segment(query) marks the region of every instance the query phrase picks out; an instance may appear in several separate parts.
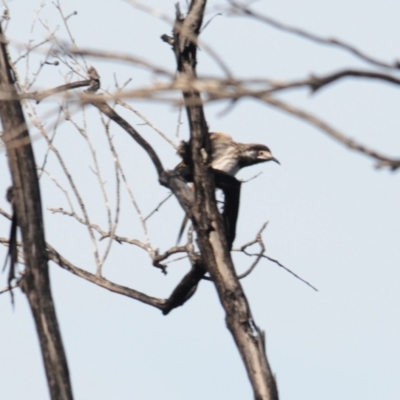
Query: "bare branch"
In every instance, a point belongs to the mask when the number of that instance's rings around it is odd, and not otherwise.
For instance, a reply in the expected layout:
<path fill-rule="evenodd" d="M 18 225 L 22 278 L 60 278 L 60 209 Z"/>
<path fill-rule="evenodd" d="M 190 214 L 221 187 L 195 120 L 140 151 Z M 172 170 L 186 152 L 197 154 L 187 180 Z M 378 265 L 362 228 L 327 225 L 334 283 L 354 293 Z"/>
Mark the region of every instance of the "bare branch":
<path fill-rule="evenodd" d="M 189 25 L 176 25 L 172 19 L 167 15 L 158 10 L 155 9 L 148 6 L 143 2 L 135 0 L 127 0 L 131 5 L 137 8 L 166 22 L 175 29 L 183 36 L 187 37 L 193 44 L 204 49 L 221 69 L 225 73 L 228 78 L 232 77 L 232 74 L 229 68 L 216 51 L 214 50 L 207 44 L 202 41 L 200 41 L 197 35 L 200 31 L 200 27 L 198 32 L 194 33 Z M 172 46 L 173 44 L 174 38 L 172 38 L 167 35 L 163 35 L 161 39 Z"/>
<path fill-rule="evenodd" d="M 83 225 L 87 226 L 94 230 L 98 232 L 101 236 L 100 241 L 106 238 L 110 238 L 120 243 L 127 243 L 138 247 L 146 251 L 150 256 L 155 267 L 162 269 L 165 274 L 166 272 L 166 266 L 160 262 L 174 254 L 178 253 L 187 252 L 187 246 L 175 246 L 167 250 L 166 252 L 159 254 L 157 250 L 153 249 L 149 243 L 145 243 L 139 240 L 116 235 L 115 232 L 107 232 L 103 230 L 100 226 L 92 223 L 87 223 L 83 218 L 79 217 L 76 213 L 67 211 L 60 208 L 49 208 L 50 211 L 54 213 L 59 213 L 68 216 L 72 217 L 76 220 Z M 0 215 L 4 211 L 0 209 Z"/>
<path fill-rule="evenodd" d="M 180 133 L 180 127 L 182 123 L 181 121 L 182 111 L 182 106 L 179 107 L 179 108 L 177 121 L 175 137 L 178 139 L 179 139 Z"/>
<path fill-rule="evenodd" d="M 48 258 L 60 267 L 77 276 L 110 291 L 133 299 L 154 307 L 162 311 L 164 315 L 169 314 L 173 309 L 182 305 L 189 300 L 196 290 L 197 286 L 205 272 L 203 264 L 197 259 L 191 270 L 178 284 L 167 300 L 152 297 L 138 291 L 115 283 L 108 280 L 103 277 L 93 274 L 76 266 L 58 253 L 52 246 L 46 243 Z M 8 246 L 8 239 L 0 237 L 0 243 Z M 8 287 L 3 290 L 0 293 L 6 292 L 11 289 Z M 20 241 L 16 245 L 21 246 Z"/>
<path fill-rule="evenodd" d="M 250 246 L 256 243 L 258 243 L 260 247 L 260 251 L 255 260 L 247 271 L 239 275 L 238 276 L 239 279 L 245 278 L 247 276 L 252 272 L 259 262 L 265 252 L 265 246 L 261 236 L 263 231 L 267 227 L 268 221 L 263 224 L 261 228 L 257 234 L 255 240 L 244 245 L 239 249 L 245 253 L 245 249 Z"/>
<path fill-rule="evenodd" d="M 377 167 L 387 167 L 394 171 L 400 167 L 400 159 L 393 159 L 365 146 L 346 136 L 328 124 L 317 117 L 311 114 L 270 96 L 262 96 L 261 100 L 268 104 L 303 120 L 313 125 L 327 134 L 332 138 L 349 148 L 368 156 L 378 161 Z"/>
<path fill-rule="evenodd" d="M 110 106 L 105 103 L 101 102 L 100 96 L 97 101 L 93 101 L 92 105 L 99 109 L 103 113 L 123 128 L 142 148 L 146 151 L 153 163 L 160 178 L 164 171 L 164 169 L 161 162 L 158 156 L 152 147 L 132 126 L 115 112 Z"/>
<path fill-rule="evenodd" d="M 355 70 L 350 69 L 348 70 L 344 70 L 323 76 L 312 75 L 307 79 L 289 82 L 285 83 L 281 83 L 270 81 L 273 86 L 270 90 L 266 90 L 264 94 L 276 92 L 288 89 L 298 88 L 306 86 L 310 87 L 311 91 L 315 92 L 322 88 L 343 78 L 350 77 L 380 80 L 397 85 L 400 85 L 400 79 L 394 76 L 388 74 L 375 72 L 373 71 Z"/>
<path fill-rule="evenodd" d="M 310 287 L 314 290 L 318 292 L 318 289 L 279 262 L 279 261 L 268 256 L 264 254 L 266 249 L 265 250 L 265 245 L 261 236 L 263 231 L 269 222 L 265 222 L 261 228 L 254 239 L 246 243 L 239 248 L 232 250 L 237 252 L 241 252 L 247 255 L 247 256 L 256 257 L 256 259 L 248 269 L 248 270 L 238 276 L 239 280 L 249 275 L 254 269 L 257 265 L 261 258 L 264 258 L 276 264 Z M 260 249 L 259 253 L 254 254 L 246 251 L 247 248 L 252 246 L 257 243 L 260 245 Z"/>
<path fill-rule="evenodd" d="M 77 46 L 78 47 L 75 40 L 74 36 L 73 36 L 68 24 L 68 21 L 71 16 L 76 15 L 76 11 L 71 14 L 67 16 L 64 15 L 61 5 L 59 0 L 57 0 L 57 3 L 53 3 L 58 10 L 62 19 L 64 23 L 64 26 L 66 30 L 70 40 L 76 50 Z M 82 57 L 83 62 L 84 66 L 84 70 L 88 70 L 88 67 L 84 58 Z M 77 64 L 78 64 L 77 60 L 75 60 Z"/>
<path fill-rule="evenodd" d="M 105 128 L 106 133 L 109 144 L 110 149 L 113 156 L 114 162 L 116 169 L 116 178 L 118 186 L 118 190 L 119 186 L 119 175 L 121 175 L 123 181 L 126 189 L 130 197 L 135 210 L 139 218 L 145 237 L 147 245 L 150 247 L 150 239 L 146 223 L 138 203 L 135 197 L 132 189 L 127 179 L 123 168 L 109 131 L 109 122 L 111 121 L 109 118 L 107 124 L 104 120 L 105 115 L 99 112 L 102 121 Z M 118 200 L 120 196 L 118 191 L 117 195 Z M 117 204 L 119 204 L 119 199 Z"/>
<path fill-rule="evenodd" d="M 10 220 L 12 219 L 12 216 L 4 210 L 5 209 L 0 208 L 0 215 L 2 215 L 6 218 Z"/>
<path fill-rule="evenodd" d="M 21 231 L 22 236 L 24 257 L 26 264 L 25 274 L 20 282 L 21 288 L 26 295 L 33 315 L 38 335 L 50 393 L 52 400 L 72 400 L 72 389 L 69 377 L 68 367 L 51 292 L 44 235 L 41 197 L 33 151 L 21 104 L 18 100 L 12 101 L 0 101 L 0 113 L 4 134 L 3 138 L 6 146 L 9 166 L 13 182 L 12 193 L 13 219 Z M 15 76 L 9 62 L 9 57 L 3 33 L 0 26 L 0 34 L 2 41 L 0 45 L 0 92 L 10 91 L 12 95 L 16 95 Z M 25 144 L 16 146 L 14 142 L 20 139 L 28 140 Z M 15 128 L 22 130 L 19 134 L 14 136 Z"/>
<path fill-rule="evenodd" d="M 58 52 L 62 54 L 66 52 L 74 55 L 85 56 L 89 56 L 95 58 L 100 58 L 110 60 L 115 60 L 127 62 L 148 69 L 154 73 L 166 76 L 172 78 L 174 77 L 174 72 L 169 71 L 164 68 L 153 64 L 140 58 L 127 54 L 106 51 L 85 49 L 62 49 L 58 51 Z M 57 54 L 57 50 L 55 53 Z"/>
<path fill-rule="evenodd" d="M 357 57 L 369 63 L 379 67 L 398 69 L 400 68 L 400 62 L 398 59 L 392 63 L 388 63 L 377 59 L 361 51 L 354 46 L 340 40 L 333 38 L 324 38 L 299 28 L 293 27 L 282 23 L 272 18 L 252 10 L 245 5 L 232 0 L 229 1 L 233 8 L 234 12 L 249 16 L 254 18 L 278 29 L 312 41 L 316 43 L 338 47 L 351 53 Z"/>
<path fill-rule="evenodd" d="M 253 320 L 248 302 L 235 272 L 229 250 L 231 246 L 231 238 L 228 245 L 228 240 L 223 221 L 216 204 L 214 183 L 209 169 L 208 162 L 211 152 L 208 130 L 201 101 L 200 93 L 196 90 L 189 90 L 184 89 L 183 94 L 191 131 L 190 148 L 193 178 L 196 189 L 192 213 L 187 215 L 191 218 L 198 237 L 197 241 L 206 267 L 216 287 L 220 300 L 225 312 L 227 326 L 233 337 L 243 360 L 252 386 L 255 398 L 261 400 L 278 400 L 278 395 L 276 383 L 266 358 L 263 337 Z M 174 27 L 173 47 L 176 58 L 178 73 L 189 80 L 196 77 L 196 42 L 190 37 L 198 35 L 202 22 L 206 0 L 192 0 L 186 18 L 182 16 L 177 5 L 176 10 L 176 19 Z M 185 33 L 190 31 L 190 36 Z"/>
<path fill-rule="evenodd" d="M 277 260 L 270 257 L 266 255 L 263 255 L 262 257 L 267 259 L 272 262 L 276 264 L 292 275 L 297 279 L 301 281 L 313 289 L 313 290 L 318 291 L 318 289 L 310 283 L 304 279 L 285 266 Z M 247 253 L 250 256 L 254 256 L 253 254 Z"/>
<path fill-rule="evenodd" d="M 162 261 L 174 254 L 185 252 L 187 252 L 187 247 L 185 246 L 175 246 L 169 249 L 165 252 L 161 254 L 158 254 L 158 253 L 153 257 L 153 261 L 154 265 L 157 265 Z"/>
<path fill-rule="evenodd" d="M 110 251 L 113 242 L 113 238 L 116 232 L 119 220 L 121 204 L 121 190 L 119 170 L 120 166 L 119 161 L 110 132 L 109 128 L 110 124 L 110 119 L 107 123 L 104 119 L 101 113 L 101 120 L 103 124 L 108 142 L 111 153 L 113 156 L 116 185 L 115 189 L 116 193 L 115 192 L 116 197 L 115 212 L 114 218 L 112 222 L 110 221 L 109 229 L 110 233 L 110 239 L 109 241 L 103 257 L 103 264 Z M 110 211 L 110 218 L 111 216 L 111 209 Z"/>
<path fill-rule="evenodd" d="M 96 152 L 90 137 L 87 132 L 86 125 L 85 108 L 83 108 L 82 111 L 84 127 L 79 126 L 72 118 L 66 118 L 75 128 L 83 137 L 87 144 L 93 160 L 94 168 L 93 172 L 97 179 L 98 185 L 102 194 L 106 211 L 108 224 L 108 229 L 112 234 L 116 231 L 116 227 L 112 222 L 112 217 L 111 213 L 110 204 L 101 171 L 98 161 Z M 113 242 L 112 238 L 108 243 L 102 258 L 99 263 L 98 270 L 98 274 L 101 274 L 101 270 L 104 263 L 107 257 Z"/>
<path fill-rule="evenodd" d="M 11 291 L 18 287 L 19 287 L 19 282 L 17 282 L 15 283 L 10 286 L 8 286 L 0 290 L 0 295 Z"/>
<path fill-rule="evenodd" d="M 32 123 L 34 124 L 45 139 L 49 148 L 53 153 L 56 157 L 60 165 L 62 170 L 66 177 L 70 185 L 81 210 L 90 236 L 93 248 L 93 252 L 95 260 L 97 267 L 97 271 L 99 275 L 101 272 L 101 262 L 99 254 L 99 250 L 97 244 L 92 228 L 90 226 L 90 220 L 86 205 L 85 204 L 76 184 L 60 152 L 55 146 L 53 142 L 50 139 L 41 121 L 38 117 L 35 110 L 32 106 L 28 104 L 29 108 L 28 114 L 31 118 Z"/>
<path fill-rule="evenodd" d="M 171 139 L 170 140 L 166 134 L 165 134 L 141 113 L 122 100 L 118 100 L 117 103 L 118 104 L 129 110 L 133 112 L 140 118 L 145 122 L 145 124 L 149 126 L 155 131 L 166 141 L 176 150 L 178 147 Z"/>
<path fill-rule="evenodd" d="M 160 208 L 165 202 L 171 198 L 173 194 L 171 193 L 170 193 L 157 205 L 155 209 L 148 214 L 144 219 L 146 221 L 155 213 L 159 211 Z"/>
<path fill-rule="evenodd" d="M 56 136 L 57 130 L 62 118 L 62 106 L 60 105 L 58 110 L 56 119 L 53 125 L 53 132 L 50 138 L 49 139 L 51 144 L 53 142 Z M 47 147 L 42 163 L 40 167 L 38 167 L 38 173 L 39 181 L 45 171 L 45 167 L 47 163 L 50 151 L 50 147 Z M 64 192 L 67 197 L 68 202 L 69 201 L 71 209 L 72 209 L 72 204 L 70 203 L 69 196 Z"/>
<path fill-rule="evenodd" d="M 262 171 L 259 172 L 251 177 L 247 179 L 241 179 L 240 182 L 245 183 L 251 182 L 250 181 L 255 179 L 259 177 L 262 173 Z"/>
<path fill-rule="evenodd" d="M 162 310 L 165 303 L 165 300 L 152 297 L 138 291 L 114 283 L 104 278 L 94 274 L 92 274 L 74 265 L 62 256 L 51 246 L 47 244 L 48 253 L 49 259 L 64 269 L 82 278 L 108 290 L 134 299 L 146 304 Z"/>
<path fill-rule="evenodd" d="M 70 90 L 78 88 L 83 87 L 89 86 L 91 82 L 90 80 L 85 80 L 81 81 L 73 82 L 66 84 L 41 92 L 37 93 L 37 92 L 22 94 L 19 98 L 26 99 L 32 99 L 37 101 L 37 103 L 38 103 L 44 99 L 44 98 L 57 94 Z"/>
<path fill-rule="evenodd" d="M 99 225 L 95 224 L 92 223 L 84 218 L 79 217 L 74 211 L 67 211 L 60 207 L 58 208 L 49 207 L 48 210 L 55 214 L 61 214 L 63 215 L 72 217 L 83 225 L 84 225 L 91 229 L 96 231 L 104 237 L 106 237 L 106 231 L 102 230 Z"/>
<path fill-rule="evenodd" d="M 14 65 L 16 65 L 20 60 L 29 56 L 31 52 L 32 52 L 53 39 L 55 32 L 52 34 L 47 38 L 42 41 L 31 46 L 30 43 L 27 47 L 27 48 L 26 52 L 17 57 L 13 62 Z"/>
<path fill-rule="evenodd" d="M 71 212 L 75 212 L 74 211 L 73 205 L 68 192 L 58 181 L 54 176 L 47 171 L 45 170 L 41 167 L 37 167 L 37 170 L 40 171 L 48 176 L 51 181 L 59 188 L 66 198 L 66 199 L 71 210 Z M 58 211 L 60 209 L 59 207 Z"/>
<path fill-rule="evenodd" d="M 192 268 L 184 277 L 174 290 L 168 300 L 167 300 L 163 309 L 163 314 L 166 315 L 173 309 L 183 305 L 184 303 L 192 297 L 196 290 L 199 283 L 203 277 L 206 272 L 206 270 L 203 263 L 199 262 L 193 264 Z"/>

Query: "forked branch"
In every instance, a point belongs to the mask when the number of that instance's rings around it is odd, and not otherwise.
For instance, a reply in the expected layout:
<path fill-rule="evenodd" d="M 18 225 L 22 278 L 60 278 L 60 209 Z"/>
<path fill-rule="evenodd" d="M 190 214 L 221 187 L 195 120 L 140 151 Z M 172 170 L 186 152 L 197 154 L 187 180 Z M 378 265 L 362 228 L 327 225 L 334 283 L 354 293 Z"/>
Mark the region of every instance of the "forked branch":
<path fill-rule="evenodd" d="M 183 94 L 189 121 L 191 135 L 190 144 L 194 184 L 196 188 L 192 219 L 194 228 L 197 233 L 199 248 L 205 265 L 216 287 L 221 302 L 225 311 L 227 325 L 235 341 L 241 355 L 254 391 L 254 397 L 259 400 L 278 400 L 278 395 L 276 384 L 265 354 L 265 349 L 263 336 L 253 320 L 248 302 L 235 272 L 227 242 L 225 230 L 216 204 L 214 192 L 215 188 L 209 166 L 210 148 L 209 135 L 201 100 L 200 94 L 196 89 L 187 90 L 183 89 Z M 197 46 L 192 37 L 199 34 L 206 4 L 206 0 L 191 0 L 188 15 L 184 18 L 177 7 L 176 19 L 173 34 L 173 48 L 177 63 L 178 74 L 190 80 L 196 78 L 196 56 Z M 185 35 L 186 30 L 191 34 Z"/>

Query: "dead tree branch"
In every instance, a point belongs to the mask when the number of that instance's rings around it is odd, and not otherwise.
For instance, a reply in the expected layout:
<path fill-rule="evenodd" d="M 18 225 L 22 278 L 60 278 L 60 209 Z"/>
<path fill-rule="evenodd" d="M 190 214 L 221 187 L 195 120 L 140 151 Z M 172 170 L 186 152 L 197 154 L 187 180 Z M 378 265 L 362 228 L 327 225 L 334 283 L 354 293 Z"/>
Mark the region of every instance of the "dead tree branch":
<path fill-rule="evenodd" d="M 155 298 L 130 288 L 116 284 L 100 276 L 93 274 L 74 265 L 61 255 L 51 246 L 47 243 L 48 258 L 62 268 L 72 273 L 77 276 L 115 293 L 117 293 L 134 299 L 146 304 L 162 310 L 165 303 L 165 300 Z"/>
<path fill-rule="evenodd" d="M 310 77 L 302 80 L 292 81 L 282 83 L 271 81 L 269 81 L 273 88 L 265 90 L 264 94 L 280 92 L 284 90 L 305 87 L 309 87 L 313 93 L 330 84 L 347 77 L 360 78 L 378 80 L 397 85 L 400 85 L 400 79 L 392 75 L 373 71 L 347 69 L 323 76 L 310 75 Z M 268 83 L 267 79 L 264 83 Z"/>
<path fill-rule="evenodd" d="M 188 116 L 191 134 L 190 146 L 193 165 L 193 178 L 196 189 L 191 219 L 198 236 L 198 243 L 204 263 L 210 275 L 216 286 L 220 300 L 225 310 L 227 325 L 233 336 L 247 370 L 248 375 L 253 387 L 254 395 L 256 399 L 278 400 L 278 396 L 276 384 L 266 358 L 263 337 L 255 326 L 247 300 L 236 275 L 229 251 L 223 222 L 215 201 L 215 188 L 208 161 L 210 153 L 209 135 L 199 92 L 195 90 L 182 90 Z M 190 38 L 198 35 L 201 27 L 206 1 L 202 0 L 193 0 L 190 4 L 188 15 L 184 18 L 177 7 L 176 18 L 173 35 L 173 48 L 176 58 L 178 71 L 180 75 L 189 80 L 196 78 L 196 42 Z M 187 30 L 191 35 L 184 35 Z"/>
<path fill-rule="evenodd" d="M 116 113 L 110 106 L 103 102 L 98 101 L 96 102 L 92 102 L 92 105 L 99 109 L 103 113 L 112 120 L 122 127 L 134 140 L 146 151 L 153 163 L 159 176 L 160 176 L 164 173 L 164 169 L 162 165 L 161 161 L 156 153 L 152 147 L 132 126 L 125 120 Z"/>
<path fill-rule="evenodd" d="M 70 90 L 78 88 L 83 87 L 89 86 L 91 82 L 90 80 L 85 80 L 81 81 L 73 82 L 63 85 L 38 93 L 30 93 L 24 94 L 19 97 L 27 99 L 33 99 L 37 101 L 37 103 L 38 103 L 44 99 L 44 98 L 57 94 Z"/>
<path fill-rule="evenodd" d="M 280 30 L 290 33 L 319 44 L 334 46 L 349 52 L 364 61 L 376 66 L 385 68 L 398 69 L 400 68 L 400 61 L 396 60 L 391 63 L 379 60 L 363 52 L 352 45 L 335 38 L 325 38 L 299 28 L 290 26 L 282 23 L 272 18 L 252 10 L 245 5 L 236 1 L 230 0 L 230 3 L 233 8 L 233 12 L 241 14 L 254 18 Z"/>
<path fill-rule="evenodd" d="M 45 243 L 40 192 L 34 156 L 21 105 L 17 99 L 12 101 L 0 101 L 0 113 L 4 131 L 3 138 L 7 151 L 9 166 L 13 183 L 13 193 L 12 200 L 18 226 L 22 232 L 23 249 L 26 266 L 25 272 L 20 282 L 20 287 L 27 297 L 35 322 L 41 348 L 50 393 L 52 400 L 73 400 L 72 390 L 67 363 L 52 297 L 48 271 L 46 247 Z M 2 92 L 9 92 L 13 96 L 17 94 L 13 73 L 9 63 L 8 54 L 3 34 L 0 28 L 2 39 L 0 46 L 0 83 Z"/>
<path fill-rule="evenodd" d="M 341 143 L 350 149 L 357 151 L 378 161 L 377 166 L 379 168 L 387 167 L 394 171 L 400 168 L 400 159 L 393 159 L 365 146 L 346 136 L 336 129 L 312 114 L 297 108 L 276 98 L 269 96 L 262 96 L 261 100 L 270 105 L 292 115 L 297 117 L 321 130 L 326 133 L 335 140 Z"/>
<path fill-rule="evenodd" d="M 69 261 L 53 248 L 50 244 L 46 243 L 48 259 L 52 261 L 57 265 L 67 271 L 98 286 L 108 290 L 114 293 L 128 297 L 161 310 L 164 315 L 168 314 L 174 309 L 182 305 L 189 300 L 196 290 L 198 284 L 204 275 L 206 271 L 203 264 L 197 256 L 194 257 L 192 269 L 187 273 L 173 291 L 168 299 L 161 299 L 153 297 L 131 288 L 117 284 L 101 276 L 89 272 L 83 269 L 78 267 Z M 20 285 L 20 281 L 1 290 L 0 294 L 6 293 Z M 0 237 L 0 242 L 7 247 L 9 244 L 9 239 Z M 173 253 L 160 255 L 160 259 L 164 259 Z M 22 243 L 18 241 L 17 246 L 21 247 Z"/>

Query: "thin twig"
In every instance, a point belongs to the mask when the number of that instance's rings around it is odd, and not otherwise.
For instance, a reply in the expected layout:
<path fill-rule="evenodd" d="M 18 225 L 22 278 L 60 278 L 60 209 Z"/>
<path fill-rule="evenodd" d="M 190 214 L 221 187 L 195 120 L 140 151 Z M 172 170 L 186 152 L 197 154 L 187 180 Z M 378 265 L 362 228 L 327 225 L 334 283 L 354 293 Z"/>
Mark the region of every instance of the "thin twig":
<path fill-rule="evenodd" d="M 177 121 L 175 137 L 178 139 L 179 139 L 180 133 L 180 127 L 182 123 L 181 120 L 182 115 L 182 111 L 183 107 L 181 105 L 179 108 Z"/>
<path fill-rule="evenodd" d="M 183 25 L 176 26 L 175 21 L 170 18 L 170 16 L 143 3 L 136 0 L 127 0 L 131 5 L 155 17 L 168 23 L 171 27 L 174 26 L 179 32 L 182 37 L 184 36 L 194 44 L 199 47 L 204 49 L 221 69 L 225 73 L 227 77 L 232 78 L 232 73 L 229 67 L 222 59 L 217 52 L 212 49 L 208 44 L 201 40 L 188 29 Z M 163 40 L 167 42 L 166 37 L 168 35 L 164 35 Z"/>
<path fill-rule="evenodd" d="M 158 212 L 160 208 L 168 199 L 172 197 L 172 195 L 174 194 L 170 193 L 156 206 L 156 208 L 147 215 L 144 219 L 144 221 L 147 221 L 154 213 Z"/>
<path fill-rule="evenodd" d="M 261 236 L 263 231 L 269 222 L 265 222 L 259 231 L 254 239 L 242 245 L 240 248 L 234 249 L 231 251 L 241 252 L 248 256 L 252 257 L 256 257 L 256 259 L 246 271 L 238 276 L 239 279 L 245 278 L 247 276 L 252 272 L 262 258 L 266 259 L 276 264 L 292 275 L 296 278 L 304 283 L 313 289 L 313 290 L 318 291 L 318 289 L 301 277 L 285 266 L 277 260 L 270 257 L 264 254 L 266 249 L 263 241 Z M 246 249 L 254 245 L 255 244 L 259 244 L 261 250 L 257 253 L 249 253 Z M 206 276 L 205 279 L 210 280 Z"/>
<path fill-rule="evenodd" d="M 100 58 L 110 60 L 116 60 L 131 63 L 137 66 L 143 67 L 152 71 L 153 73 L 163 75 L 172 78 L 174 77 L 174 73 L 160 66 L 158 66 L 141 58 L 129 54 L 106 51 L 86 49 L 69 49 L 61 48 L 59 51 L 55 50 L 53 54 L 64 54 L 64 52 L 68 53 L 72 55 L 86 56 L 96 58 Z"/>
<path fill-rule="evenodd" d="M 45 170 L 38 166 L 37 169 L 41 172 L 47 175 L 52 182 L 61 190 L 66 198 L 66 199 L 71 210 L 71 212 L 75 212 L 74 209 L 73 205 L 68 192 L 58 181 L 51 173 L 46 170 Z"/>
<path fill-rule="evenodd" d="M 285 266 L 277 260 L 265 255 L 263 255 L 263 257 L 276 264 L 280 267 L 284 269 L 286 271 L 291 274 L 296 278 L 303 282 L 312 288 L 313 290 L 318 291 L 318 289 L 310 283 L 301 277 Z M 254 255 L 250 254 L 248 254 L 252 256 Z"/>
<path fill-rule="evenodd" d="M 56 120 L 54 124 L 53 125 L 53 133 L 49 139 L 51 144 L 54 140 L 56 136 L 58 126 L 59 126 L 61 120 L 62 112 L 62 106 L 60 103 L 59 107 Z M 45 171 L 45 167 L 47 163 L 49 154 L 50 153 L 50 149 L 48 146 L 43 157 L 42 165 L 38 168 L 39 171 L 38 176 L 39 181 Z"/>
<path fill-rule="evenodd" d="M 36 113 L 36 111 L 31 104 L 30 110 L 28 114 L 30 117 L 32 122 L 39 130 L 42 135 L 45 139 L 49 147 L 53 153 L 56 157 L 70 185 L 77 200 L 83 215 L 85 223 L 88 228 L 89 235 L 91 239 L 95 259 L 97 267 L 99 270 L 100 263 L 99 252 L 98 248 L 97 243 L 94 236 L 93 229 L 89 226 L 91 225 L 88 213 L 86 207 L 77 187 L 73 178 L 60 152 L 49 139 L 48 135 Z"/>
<path fill-rule="evenodd" d="M 255 179 L 263 173 L 261 170 L 260 172 L 259 172 L 253 176 L 247 179 L 241 179 L 240 182 L 245 183 L 251 182 L 250 181 Z"/>
<path fill-rule="evenodd" d="M 220 13 L 217 13 L 211 17 L 202 27 L 200 33 L 203 33 L 204 31 L 211 22 L 218 16 L 222 16 L 224 14 Z"/>
<path fill-rule="evenodd" d="M 158 156 L 151 145 L 133 128 L 130 124 L 121 117 L 107 104 L 103 102 L 100 102 L 100 97 L 97 101 L 93 101 L 92 104 L 108 117 L 118 124 L 147 152 L 155 167 L 159 176 L 163 175 L 164 169 L 160 160 Z"/>
<path fill-rule="evenodd" d="M 74 265 L 62 256 L 51 246 L 47 244 L 48 253 L 49 259 L 61 267 L 78 276 L 110 291 L 116 293 L 129 297 L 162 310 L 165 300 L 151 297 L 143 293 L 127 287 L 119 285 L 97 275 L 92 274 Z"/>
<path fill-rule="evenodd" d="M 0 295 L 4 293 L 10 292 L 11 291 L 18 287 L 19 287 L 19 281 L 16 282 L 10 286 L 7 286 L 1 290 L 0 291 Z"/>
<path fill-rule="evenodd" d="M 366 146 L 359 143 L 343 134 L 339 131 L 317 117 L 311 114 L 282 101 L 270 96 L 263 96 L 261 100 L 270 105 L 299 118 L 307 122 L 326 133 L 332 138 L 349 148 L 368 156 L 378 161 L 377 167 L 388 167 L 393 170 L 400 168 L 400 159 L 394 159 L 386 156 Z"/>
<path fill-rule="evenodd" d="M 400 85 L 400 79 L 394 76 L 389 74 L 363 70 L 346 69 L 333 73 L 322 76 L 311 75 L 310 77 L 302 80 L 291 81 L 287 82 L 279 82 L 269 81 L 273 87 L 269 90 L 265 90 L 264 94 L 274 93 L 289 89 L 305 87 L 310 87 L 311 91 L 314 93 L 323 87 L 342 79 L 348 77 L 369 79 L 382 81 L 396 85 Z"/>
<path fill-rule="evenodd" d="M 93 160 L 94 166 L 94 173 L 97 179 L 98 185 L 102 194 L 106 211 L 108 224 L 108 229 L 111 233 L 112 229 L 112 217 L 111 213 L 110 204 L 101 171 L 98 161 L 96 152 L 93 144 L 87 132 L 86 127 L 79 126 L 77 122 L 70 118 L 69 118 L 68 114 L 65 114 L 65 118 L 69 121 L 82 136 L 87 144 Z M 113 241 L 110 239 L 106 248 L 105 252 L 98 265 L 97 274 L 101 276 L 101 270 Z M 82 111 L 83 121 L 86 125 L 85 110 L 83 107 Z"/>
<path fill-rule="evenodd" d="M 254 18 L 278 29 L 312 41 L 321 44 L 335 46 L 351 53 L 357 57 L 373 65 L 386 68 L 396 69 L 400 68 L 400 63 L 398 59 L 392 63 L 379 60 L 367 54 L 356 48 L 356 47 L 345 42 L 334 38 L 325 38 L 299 28 L 290 26 L 282 23 L 272 18 L 249 9 L 247 5 L 239 3 L 233 0 L 229 0 L 230 4 L 234 7 L 234 11 L 240 12 L 246 15 Z"/>
<path fill-rule="evenodd" d="M 73 13 L 66 17 L 64 14 L 59 0 L 57 0 L 57 3 L 53 3 L 56 7 L 57 8 L 64 23 L 64 26 L 66 30 L 70 40 L 73 45 L 73 46 L 76 50 L 78 47 L 75 40 L 74 36 L 73 36 L 68 24 L 68 19 L 72 16 L 77 14 Z M 83 69 L 87 71 L 88 70 L 88 66 L 83 56 L 82 60 L 84 64 L 84 67 L 80 67 Z M 75 61 L 79 66 L 79 64 L 76 59 Z"/>
<path fill-rule="evenodd" d="M 135 109 L 127 103 L 121 100 L 117 100 L 117 104 L 118 104 L 127 109 L 128 109 L 134 113 L 145 122 L 145 124 L 152 128 L 155 131 L 176 150 L 179 146 L 176 144 L 165 134 L 141 113 Z"/>
<path fill-rule="evenodd" d="M 104 252 L 103 259 L 103 263 L 104 263 L 111 249 L 112 243 L 114 242 L 114 238 L 117 228 L 119 220 L 121 200 L 121 189 L 119 171 L 119 163 L 118 156 L 116 152 L 110 132 L 110 120 L 107 121 L 107 123 L 101 114 L 101 120 L 103 124 L 108 142 L 111 153 L 113 156 L 116 185 L 115 189 L 116 193 L 115 213 L 113 222 L 110 226 L 110 239 L 106 248 Z"/>
<path fill-rule="evenodd" d="M 151 247 L 150 237 L 149 234 L 145 219 L 143 218 L 143 214 L 138 203 L 131 187 L 126 176 L 118 155 L 110 135 L 109 143 L 111 152 L 112 152 L 114 161 L 118 172 L 118 180 L 120 174 L 133 205 L 134 208 L 137 214 L 141 224 L 145 238 L 147 246 Z M 100 111 L 102 122 L 104 116 Z M 108 122 L 107 125 L 108 127 Z"/>
<path fill-rule="evenodd" d="M 256 243 L 258 243 L 260 247 L 260 251 L 256 258 L 256 259 L 248 269 L 248 270 L 238 276 L 239 279 L 245 278 L 247 276 L 252 272 L 257 265 L 261 259 L 266 249 L 264 243 L 262 239 L 262 233 L 268 225 L 268 221 L 262 225 L 262 226 L 257 234 L 255 239 L 252 241 L 246 244 L 241 247 L 241 251 L 245 253 L 246 255 L 245 249 L 250 246 Z"/>

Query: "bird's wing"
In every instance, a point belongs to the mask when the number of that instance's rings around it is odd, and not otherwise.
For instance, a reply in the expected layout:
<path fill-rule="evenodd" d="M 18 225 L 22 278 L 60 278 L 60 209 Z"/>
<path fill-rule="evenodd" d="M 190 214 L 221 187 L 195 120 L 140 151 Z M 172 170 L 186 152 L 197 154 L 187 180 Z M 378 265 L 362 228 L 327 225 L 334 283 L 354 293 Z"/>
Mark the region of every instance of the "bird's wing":
<path fill-rule="evenodd" d="M 212 157 L 212 168 L 222 171 L 230 175 L 235 175 L 239 170 L 237 153 L 238 153 L 237 145 L 230 136 L 221 132 L 211 133 Z"/>
<path fill-rule="evenodd" d="M 232 137 L 222 132 L 214 132 L 216 133 L 211 133 L 210 137 L 212 149 L 212 156 L 214 160 L 215 156 L 217 156 L 217 157 L 221 154 L 225 153 L 228 149 L 234 145 L 234 141 L 233 141 Z"/>

